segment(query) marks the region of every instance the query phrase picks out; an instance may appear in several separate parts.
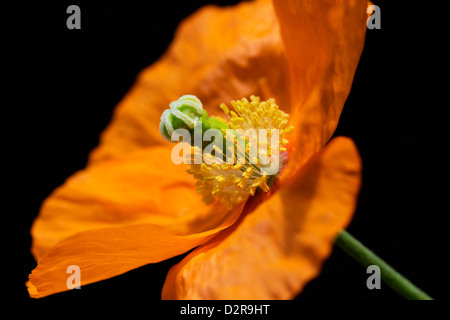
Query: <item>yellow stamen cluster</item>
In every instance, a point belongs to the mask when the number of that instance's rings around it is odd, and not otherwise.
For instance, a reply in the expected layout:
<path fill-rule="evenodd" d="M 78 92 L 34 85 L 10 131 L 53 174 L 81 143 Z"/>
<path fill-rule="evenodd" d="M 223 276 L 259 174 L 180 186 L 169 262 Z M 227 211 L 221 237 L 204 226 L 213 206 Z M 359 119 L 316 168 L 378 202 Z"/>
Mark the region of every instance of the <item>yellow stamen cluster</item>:
<path fill-rule="evenodd" d="M 208 204 L 218 199 L 230 208 L 254 195 L 258 187 L 265 192 L 269 191 L 268 181 L 271 177 L 264 168 L 265 163 L 260 159 L 262 150 L 266 150 L 265 156 L 270 157 L 280 151 L 287 151 L 284 146 L 289 142 L 282 137 L 293 130 L 293 126 L 288 126 L 289 115 L 279 109 L 273 98 L 261 102 L 259 97 L 251 96 L 249 102 L 246 98 L 231 102 L 233 111 L 223 103 L 220 107 L 231 118 L 227 126 L 233 130 L 233 134 L 223 130 L 227 143 L 227 149 L 232 152 L 227 153 L 214 146 L 214 155 L 208 154 L 202 154 L 202 150 L 196 146 L 192 147 L 191 160 L 195 160 L 188 171 L 197 179 L 196 188 L 198 193 L 203 196 L 203 201 Z M 266 129 L 270 138 L 251 142 L 245 132 L 250 129 L 257 133 L 259 129 Z M 276 141 L 276 145 L 272 145 L 270 137 L 274 129 L 278 131 L 279 137 Z M 195 164 L 199 159 L 202 159 L 201 164 Z M 276 161 L 280 161 L 281 157 L 276 157 Z M 281 164 L 277 163 L 277 168 Z"/>
<path fill-rule="evenodd" d="M 221 104 L 220 107 L 226 114 L 232 116 L 228 125 L 231 129 L 241 129 L 245 130 L 250 129 L 276 129 L 280 130 L 280 139 L 285 133 L 288 134 L 294 129 L 293 125 L 288 127 L 289 114 L 281 111 L 273 98 L 269 99 L 266 101 L 261 102 L 259 97 L 252 95 L 250 103 L 245 97 L 239 101 L 231 101 L 231 104 L 235 111 L 229 109 L 225 104 Z"/>

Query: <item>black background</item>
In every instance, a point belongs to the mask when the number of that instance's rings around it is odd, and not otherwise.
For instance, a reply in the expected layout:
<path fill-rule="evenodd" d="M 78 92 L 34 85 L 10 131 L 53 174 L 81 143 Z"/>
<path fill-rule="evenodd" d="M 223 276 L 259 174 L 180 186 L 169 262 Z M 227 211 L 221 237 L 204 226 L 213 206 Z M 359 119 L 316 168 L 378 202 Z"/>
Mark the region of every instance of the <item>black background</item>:
<path fill-rule="evenodd" d="M 180 20 L 210 1 L 163 2 L 145 1 L 114 3 L 71 2 L 61 1 L 55 4 L 36 2 L 1 7 L 1 47 L 2 101 L 2 208 L 2 291 L 8 298 L 29 299 L 24 284 L 35 263 L 29 251 L 31 241 L 29 230 L 44 198 L 74 172 L 84 167 L 88 154 L 98 143 L 99 134 L 108 124 L 114 107 L 132 85 L 138 72 L 157 60 L 166 49 Z M 438 6 L 414 5 L 399 1 L 374 1 L 381 9 L 381 30 L 368 30 L 365 48 L 336 133 L 354 138 L 364 163 L 363 185 L 356 214 L 348 230 L 416 284 L 437 299 L 449 299 L 448 276 L 450 272 L 448 230 L 449 171 L 448 166 L 448 54 L 445 10 Z M 336 247 L 317 279 L 308 284 L 297 300 L 344 299 L 402 299 L 383 283 L 381 290 L 368 290 L 366 286 L 366 270 Z M 155 265 L 149 265 L 108 280 L 86 286 L 81 289 L 54 295 L 44 299 L 159 299 L 166 272 L 181 256 Z M 66 25 L 66 9 L 72 3 L 81 7 L 81 30 L 67 30 Z M 216 1 L 220 6 L 237 1 Z"/>

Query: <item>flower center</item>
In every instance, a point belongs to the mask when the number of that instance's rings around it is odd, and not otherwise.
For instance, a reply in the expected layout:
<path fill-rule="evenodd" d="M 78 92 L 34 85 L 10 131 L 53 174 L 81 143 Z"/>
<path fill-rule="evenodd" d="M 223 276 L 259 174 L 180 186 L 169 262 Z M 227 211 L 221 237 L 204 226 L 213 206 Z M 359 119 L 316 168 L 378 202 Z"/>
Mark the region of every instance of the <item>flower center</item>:
<path fill-rule="evenodd" d="M 224 104 L 220 106 L 226 115 L 230 116 L 230 120 L 227 124 L 230 129 L 221 129 L 226 141 L 225 151 L 213 145 L 213 151 L 209 153 L 204 152 L 197 146 L 192 147 L 191 160 L 202 157 L 203 161 L 199 163 L 192 163 L 190 168 L 187 172 L 194 175 L 197 180 L 196 187 L 197 192 L 201 195 L 204 202 L 208 204 L 218 199 L 230 208 L 254 195 L 258 189 L 268 192 L 273 181 L 287 161 L 287 152 L 285 146 L 289 141 L 283 137 L 294 129 L 288 125 L 289 115 L 279 109 L 273 98 L 261 102 L 259 97 L 251 96 L 249 102 L 246 98 L 231 102 L 232 110 Z M 212 163 L 212 159 L 220 160 Z"/>
<path fill-rule="evenodd" d="M 165 110 L 161 116 L 160 131 L 163 137 L 169 141 L 178 142 L 180 137 L 191 145 L 191 152 L 184 153 L 187 158 L 185 162 L 192 165 L 187 172 L 194 175 L 197 180 L 196 187 L 197 192 L 202 196 L 204 202 L 208 204 L 218 199 L 230 208 L 254 195 L 259 190 L 265 192 L 269 191 L 280 170 L 286 164 L 288 157 L 285 146 L 289 141 L 283 137 L 292 131 L 293 127 L 288 125 L 289 115 L 279 109 L 273 98 L 262 102 L 259 97 L 251 96 L 249 102 L 246 98 L 236 101 L 231 101 L 231 108 L 222 103 L 220 107 L 230 119 L 229 123 L 219 117 L 208 117 L 199 99 L 192 95 L 185 95 L 170 104 L 170 109 Z"/>

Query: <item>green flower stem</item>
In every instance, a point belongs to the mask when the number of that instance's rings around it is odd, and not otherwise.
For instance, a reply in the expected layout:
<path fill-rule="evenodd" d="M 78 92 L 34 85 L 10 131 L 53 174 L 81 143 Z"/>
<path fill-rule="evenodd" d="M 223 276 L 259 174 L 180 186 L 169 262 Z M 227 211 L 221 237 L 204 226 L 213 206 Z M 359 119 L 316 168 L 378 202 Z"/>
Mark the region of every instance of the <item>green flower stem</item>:
<path fill-rule="evenodd" d="M 405 298 L 412 300 L 433 300 L 432 298 L 399 273 L 388 264 L 360 242 L 346 231 L 345 230 L 340 233 L 336 239 L 336 245 L 338 246 L 356 260 L 366 267 L 370 265 L 375 265 L 379 267 L 381 272 L 381 279 L 394 290 Z"/>

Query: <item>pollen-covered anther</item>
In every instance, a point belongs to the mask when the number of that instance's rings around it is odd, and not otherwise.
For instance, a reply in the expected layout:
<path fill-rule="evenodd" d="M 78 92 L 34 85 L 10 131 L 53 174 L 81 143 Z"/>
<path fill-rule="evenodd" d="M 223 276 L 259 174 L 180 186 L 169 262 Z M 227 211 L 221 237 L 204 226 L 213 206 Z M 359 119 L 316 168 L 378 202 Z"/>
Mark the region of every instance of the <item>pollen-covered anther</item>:
<path fill-rule="evenodd" d="M 210 203 L 218 199 L 230 208 L 254 195 L 258 189 L 266 192 L 270 191 L 269 183 L 276 173 L 267 173 L 267 166 L 272 164 L 276 168 L 281 168 L 283 159 L 287 159 L 287 157 L 280 156 L 280 152 L 286 151 L 285 146 L 289 141 L 283 136 L 293 131 L 293 127 L 288 125 L 289 115 L 279 109 L 274 100 L 261 101 L 259 97 L 251 96 L 250 101 L 245 98 L 238 101 L 231 101 L 231 108 L 224 104 L 219 106 L 230 119 L 227 126 L 232 130 L 222 129 L 226 144 L 222 150 L 216 146 L 213 147 L 215 157 L 224 160 L 220 163 L 207 163 L 213 156 L 208 153 L 202 154 L 201 148 L 193 147 L 191 160 L 203 158 L 202 164 L 193 163 L 188 171 L 198 180 L 196 184 L 197 192 L 202 195 L 204 203 Z M 254 132 L 257 136 L 257 140 L 252 140 L 247 132 Z M 265 129 L 266 138 L 261 139 L 260 129 Z M 279 139 L 272 139 L 277 135 Z"/>

